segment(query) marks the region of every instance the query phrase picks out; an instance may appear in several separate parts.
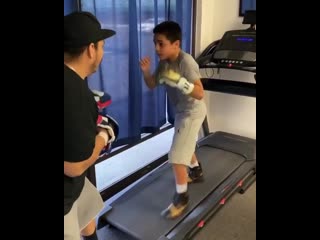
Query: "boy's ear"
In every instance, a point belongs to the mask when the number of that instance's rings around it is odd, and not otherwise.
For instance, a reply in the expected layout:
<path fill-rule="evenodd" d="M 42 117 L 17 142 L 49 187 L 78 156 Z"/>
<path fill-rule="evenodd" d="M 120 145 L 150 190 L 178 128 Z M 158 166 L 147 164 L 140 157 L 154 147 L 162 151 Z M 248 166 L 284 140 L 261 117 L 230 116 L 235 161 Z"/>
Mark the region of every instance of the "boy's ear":
<path fill-rule="evenodd" d="M 174 43 L 174 44 L 176 47 L 180 47 L 180 40 L 176 40 Z"/>

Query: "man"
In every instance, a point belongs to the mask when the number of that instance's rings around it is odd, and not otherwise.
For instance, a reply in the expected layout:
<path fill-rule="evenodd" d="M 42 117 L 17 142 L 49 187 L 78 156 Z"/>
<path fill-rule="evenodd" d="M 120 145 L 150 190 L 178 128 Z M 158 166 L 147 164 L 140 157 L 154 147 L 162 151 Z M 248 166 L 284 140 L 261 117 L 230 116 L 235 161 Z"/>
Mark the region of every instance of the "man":
<path fill-rule="evenodd" d="M 104 205 L 99 192 L 89 181 L 86 177 L 87 170 L 98 158 L 100 153 L 114 138 L 114 133 L 109 130 L 97 127 L 98 111 L 97 105 L 92 92 L 88 87 L 86 80 L 88 76 L 97 71 L 103 57 L 104 51 L 104 39 L 108 38 L 114 35 L 115 31 L 107 29 L 101 29 L 101 26 L 95 16 L 88 12 L 75 12 L 68 15 L 64 16 L 64 240 L 80 240 L 80 235 L 86 240 L 97 240 L 95 216 L 100 212 Z"/>

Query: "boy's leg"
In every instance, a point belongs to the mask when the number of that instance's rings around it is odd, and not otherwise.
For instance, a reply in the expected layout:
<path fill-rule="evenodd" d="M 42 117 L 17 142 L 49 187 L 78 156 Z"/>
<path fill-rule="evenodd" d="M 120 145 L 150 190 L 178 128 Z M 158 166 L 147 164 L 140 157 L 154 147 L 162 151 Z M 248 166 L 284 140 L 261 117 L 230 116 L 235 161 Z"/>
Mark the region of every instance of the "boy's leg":
<path fill-rule="evenodd" d="M 161 215 L 167 218 L 174 218 L 180 216 L 183 212 L 187 206 L 188 202 L 189 199 L 187 190 L 188 184 L 188 177 L 187 166 L 182 164 L 176 164 L 172 163 L 174 175 L 175 175 L 176 189 L 173 199 L 172 203 L 161 213 Z"/>
<path fill-rule="evenodd" d="M 198 160 L 195 154 L 195 152 L 192 156 L 191 165 L 190 163 L 188 174 L 188 183 L 197 182 L 203 181 L 203 173 L 202 169 L 201 164 Z"/>
<path fill-rule="evenodd" d="M 173 170 L 175 175 L 176 181 L 176 190 L 174 195 L 173 200 L 169 207 L 161 213 L 168 218 L 174 218 L 179 216 L 183 213 L 186 208 L 188 204 L 188 198 L 189 200 L 187 189 L 188 185 L 188 167 L 190 165 L 196 144 L 197 137 L 205 116 L 206 114 L 206 108 L 203 102 L 200 111 L 195 115 L 186 114 L 184 113 L 176 114 L 175 119 L 175 131 L 173 139 L 171 148 L 169 154 L 169 160 L 173 165 Z"/>
<path fill-rule="evenodd" d="M 171 204 L 160 214 L 168 218 L 174 218 L 180 216 L 186 208 L 188 203 L 188 194 L 187 190 L 188 184 L 188 167 L 195 145 L 195 141 L 188 138 L 190 133 L 192 130 L 192 119 L 182 114 L 177 114 L 175 118 L 175 131 L 173 139 L 171 148 L 169 154 L 169 162 L 172 163 L 175 180 L 176 185 L 173 198 Z"/>
<path fill-rule="evenodd" d="M 195 154 L 195 153 L 192 155 L 191 164 L 190 166 L 198 166 L 199 164 L 198 165 L 198 160 Z"/>
<path fill-rule="evenodd" d="M 201 164 L 198 160 L 195 153 L 194 152 L 191 159 L 191 163 L 189 164 L 188 175 L 188 183 L 196 182 L 200 182 L 203 181 L 203 173 Z M 204 120 L 207 113 L 207 110 L 205 105 L 203 101 L 202 103 L 201 108 L 201 114 L 195 119 L 193 124 L 194 129 L 196 132 L 193 131 L 191 135 L 197 139 L 198 138 L 199 130 L 200 130 Z"/>
<path fill-rule="evenodd" d="M 188 176 L 187 171 L 187 167 L 185 165 L 179 164 L 173 164 L 173 169 L 175 177 L 175 180 L 177 185 L 183 185 L 187 184 L 187 178 Z"/>

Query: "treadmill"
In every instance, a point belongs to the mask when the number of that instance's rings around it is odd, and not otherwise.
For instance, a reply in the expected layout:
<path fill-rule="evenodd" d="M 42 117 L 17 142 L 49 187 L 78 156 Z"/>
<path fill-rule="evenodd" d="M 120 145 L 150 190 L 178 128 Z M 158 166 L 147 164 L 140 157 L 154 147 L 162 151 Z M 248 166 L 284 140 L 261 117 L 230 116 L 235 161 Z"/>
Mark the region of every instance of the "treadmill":
<path fill-rule="evenodd" d="M 226 202 L 233 194 L 238 192 L 243 194 L 256 179 L 256 140 L 234 134 L 221 131 L 210 133 L 206 117 L 203 126 L 205 137 L 198 141 L 195 153 L 202 166 L 204 174 L 204 182 L 189 184 L 188 189 L 190 198 L 188 208 L 182 215 L 175 219 L 166 219 L 160 215 L 161 211 L 171 203 L 175 188 L 175 181 L 171 166 L 167 161 L 145 177 L 108 206 L 108 210 L 100 217 L 106 223 L 134 239 L 147 240 L 176 240 L 191 239 L 205 224 Z M 230 31 L 226 32 L 215 48 L 206 64 L 199 63 L 200 68 L 228 68 L 244 71 L 255 72 L 255 30 L 250 29 Z M 202 82 L 205 90 L 256 97 L 255 83 L 242 82 L 209 78 L 202 78 Z"/>

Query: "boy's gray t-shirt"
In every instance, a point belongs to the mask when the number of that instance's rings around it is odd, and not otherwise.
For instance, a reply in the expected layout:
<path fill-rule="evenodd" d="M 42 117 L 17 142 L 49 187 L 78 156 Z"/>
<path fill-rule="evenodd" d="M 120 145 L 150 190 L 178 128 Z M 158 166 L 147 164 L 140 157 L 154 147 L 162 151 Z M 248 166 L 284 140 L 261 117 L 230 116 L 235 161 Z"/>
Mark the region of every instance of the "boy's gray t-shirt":
<path fill-rule="evenodd" d="M 156 80 L 159 85 L 159 80 L 163 74 L 167 71 L 172 70 L 178 73 L 183 77 L 187 79 L 189 82 L 193 83 L 201 78 L 199 67 L 197 63 L 191 55 L 181 50 L 179 56 L 174 62 L 170 62 L 165 60 L 160 60 L 157 68 L 155 73 Z M 188 95 L 183 94 L 182 91 L 176 88 L 163 84 L 166 87 L 168 96 L 170 101 L 175 107 L 177 112 L 184 112 L 193 113 L 197 112 L 197 111 L 200 106 L 202 100 L 198 100 Z"/>

